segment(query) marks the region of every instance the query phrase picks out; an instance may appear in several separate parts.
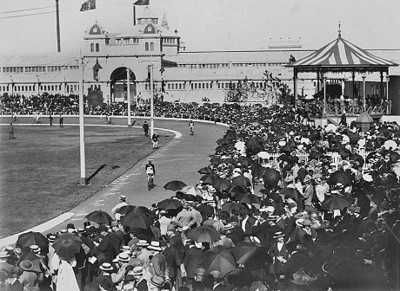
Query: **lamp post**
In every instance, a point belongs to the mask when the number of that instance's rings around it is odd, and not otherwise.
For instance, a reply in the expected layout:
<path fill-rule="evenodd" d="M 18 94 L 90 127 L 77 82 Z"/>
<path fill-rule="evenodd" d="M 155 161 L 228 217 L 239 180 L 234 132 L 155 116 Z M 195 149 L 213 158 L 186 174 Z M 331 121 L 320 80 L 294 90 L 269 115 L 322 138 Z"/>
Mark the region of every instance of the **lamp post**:
<path fill-rule="evenodd" d="M 11 74 L 10 76 L 11 82 L 10 87 L 11 85 L 11 97 L 13 95 L 14 91 L 14 82 Z"/>
<path fill-rule="evenodd" d="M 389 83 L 390 79 L 389 75 L 386 75 L 386 98 L 388 101 L 389 97 Z"/>
<path fill-rule="evenodd" d="M 150 131 L 151 137 L 152 137 L 154 133 L 154 100 L 153 83 L 153 64 L 151 64 L 150 66 L 149 64 L 150 82 L 150 100 L 151 118 L 150 122 L 151 132 Z"/>
<path fill-rule="evenodd" d="M 127 74 L 127 94 L 128 112 L 128 126 L 131 126 L 132 122 L 131 121 L 131 107 L 130 88 L 130 69 L 127 68 L 126 70 Z"/>
<path fill-rule="evenodd" d="M 366 77 L 366 73 L 364 72 L 362 73 L 363 91 L 363 110 L 365 113 L 366 109 L 366 85 L 365 81 Z"/>
<path fill-rule="evenodd" d="M 83 82 L 84 77 L 83 56 L 79 61 L 80 76 L 79 85 L 79 118 L 80 140 L 80 185 L 85 187 L 86 183 L 86 172 L 85 167 L 86 169 L 85 160 L 85 152 L 84 131 L 84 87 L 83 89 L 84 80 Z"/>

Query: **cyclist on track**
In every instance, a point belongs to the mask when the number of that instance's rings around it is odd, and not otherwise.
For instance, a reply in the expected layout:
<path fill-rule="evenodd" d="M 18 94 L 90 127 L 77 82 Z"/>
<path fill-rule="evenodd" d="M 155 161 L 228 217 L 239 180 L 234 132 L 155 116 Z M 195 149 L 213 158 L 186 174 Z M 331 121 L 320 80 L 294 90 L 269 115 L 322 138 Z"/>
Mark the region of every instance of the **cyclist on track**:
<path fill-rule="evenodd" d="M 189 122 L 189 124 L 190 134 L 193 135 L 194 133 L 194 123 L 191 119 Z"/>
<path fill-rule="evenodd" d="M 145 173 L 147 174 L 149 183 L 150 183 L 151 180 L 154 181 L 153 179 L 154 179 L 155 172 L 155 168 L 154 163 L 153 165 L 150 159 L 147 164 L 145 166 Z M 154 182 L 153 182 L 152 187 L 155 187 Z"/>

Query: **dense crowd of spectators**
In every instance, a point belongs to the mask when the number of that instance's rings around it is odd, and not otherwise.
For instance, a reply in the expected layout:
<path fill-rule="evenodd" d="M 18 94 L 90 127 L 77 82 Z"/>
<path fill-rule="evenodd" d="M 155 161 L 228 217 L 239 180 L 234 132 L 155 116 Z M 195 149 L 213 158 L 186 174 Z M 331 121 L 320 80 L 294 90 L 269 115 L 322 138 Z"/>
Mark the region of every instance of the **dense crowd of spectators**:
<path fill-rule="evenodd" d="M 268 107 L 220 105 L 165 104 L 156 109 L 159 116 L 200 118 L 207 116 L 231 124 L 222 138 L 217 141 L 218 145 L 208 167 L 199 170 L 203 175 L 198 184 L 179 190 L 169 199 L 153 204 L 151 208 L 129 206 L 129 197 L 120 197 L 121 201 L 109 212 L 115 217 L 102 221 L 90 217 L 80 230 L 70 224 L 58 233 L 48 234 L 41 246 L 19 240 L 15 247 L 9 247 L 0 253 L 2 279 L 9 285 L 23 285 L 26 291 L 33 286 L 70 290 L 191 290 L 389 290 L 398 286 L 400 220 L 398 166 L 400 129 L 397 123 L 376 123 L 362 131 L 355 123 L 314 127 L 308 123 L 305 117 L 290 106 L 280 105 Z M 341 162 L 333 164 L 327 153 L 333 151 L 340 154 Z M 273 158 L 272 153 L 281 153 L 278 159 Z M 77 244 L 77 248 L 70 248 L 70 244 Z M 307 158 L 300 160 L 299 153 Z"/>

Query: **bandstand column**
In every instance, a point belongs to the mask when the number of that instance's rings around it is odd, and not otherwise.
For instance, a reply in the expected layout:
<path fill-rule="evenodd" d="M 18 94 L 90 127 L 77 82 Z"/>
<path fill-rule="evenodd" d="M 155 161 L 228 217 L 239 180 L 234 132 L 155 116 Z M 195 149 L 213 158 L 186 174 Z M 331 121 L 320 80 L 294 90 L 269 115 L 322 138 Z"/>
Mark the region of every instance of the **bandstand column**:
<path fill-rule="evenodd" d="M 295 67 L 293 70 L 294 74 L 293 79 L 294 88 L 293 86 L 294 94 L 294 108 L 297 109 L 297 97 L 298 99 L 297 92 L 297 70 Z"/>
<path fill-rule="evenodd" d="M 365 83 L 366 75 L 364 71 L 362 75 L 363 92 L 363 112 L 367 111 L 366 110 L 366 91 L 365 93 L 366 89 L 366 81 Z"/>
<path fill-rule="evenodd" d="M 326 94 L 327 96 L 326 92 L 327 94 L 326 85 L 326 77 L 322 75 L 324 91 L 323 96 L 323 116 L 326 117 L 327 115 L 327 111 L 326 109 L 327 105 Z"/>

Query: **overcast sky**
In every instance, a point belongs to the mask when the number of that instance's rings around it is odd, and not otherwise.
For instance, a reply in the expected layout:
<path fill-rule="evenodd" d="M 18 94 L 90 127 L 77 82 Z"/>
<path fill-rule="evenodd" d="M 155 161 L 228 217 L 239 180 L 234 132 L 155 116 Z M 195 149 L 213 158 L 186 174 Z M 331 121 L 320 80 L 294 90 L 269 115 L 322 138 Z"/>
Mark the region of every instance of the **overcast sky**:
<path fill-rule="evenodd" d="M 342 37 L 363 48 L 400 48 L 400 39 L 398 31 L 400 27 L 400 0 L 225 0 L 150 0 L 150 10 L 161 19 L 165 12 L 171 29 L 177 29 L 188 50 L 192 51 L 207 50 L 250 50 L 267 48 L 270 38 L 275 39 L 283 38 L 300 39 L 305 49 L 316 49 L 336 38 L 338 33 L 338 22 L 341 21 Z M 57 52 L 56 37 L 55 0 L 0 0 L 0 52 Z M 61 38 L 62 51 L 78 51 L 84 33 L 96 20 L 107 32 L 116 32 L 125 31 L 133 25 L 132 0 L 97 0 L 97 10 L 79 12 L 83 0 L 59 0 L 60 6 Z M 137 6 L 137 16 L 143 11 L 143 6 Z M 29 16 L 17 17 L 28 14 L 40 14 Z"/>

